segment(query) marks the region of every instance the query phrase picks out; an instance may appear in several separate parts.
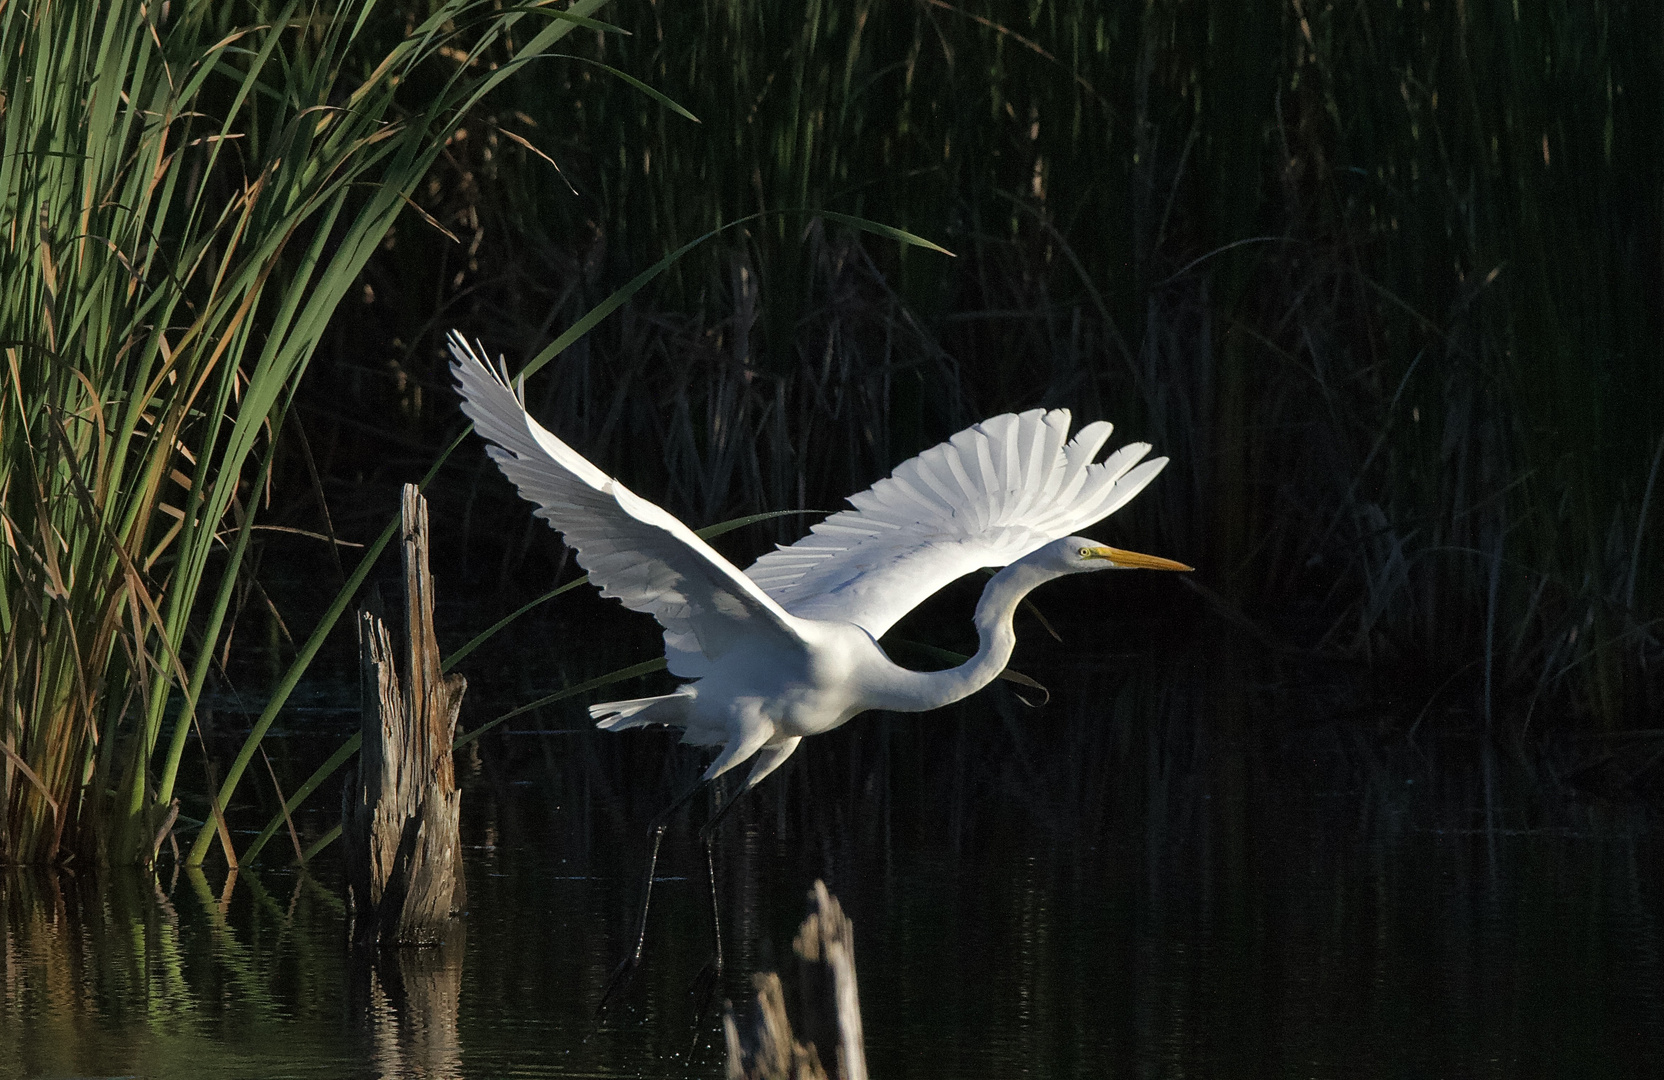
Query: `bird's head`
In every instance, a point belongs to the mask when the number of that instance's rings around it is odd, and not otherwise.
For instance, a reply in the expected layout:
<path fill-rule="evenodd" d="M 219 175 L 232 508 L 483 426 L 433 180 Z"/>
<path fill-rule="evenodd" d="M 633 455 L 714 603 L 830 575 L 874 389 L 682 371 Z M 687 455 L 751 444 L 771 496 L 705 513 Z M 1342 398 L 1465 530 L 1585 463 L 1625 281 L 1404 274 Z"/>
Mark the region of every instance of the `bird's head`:
<path fill-rule="evenodd" d="M 1150 569 L 1180 571 L 1191 571 L 1192 567 L 1173 560 L 1129 551 L 1108 546 L 1094 540 L 1078 536 L 1070 536 L 1054 542 L 1036 553 L 1047 567 L 1064 574 L 1113 569 Z"/>

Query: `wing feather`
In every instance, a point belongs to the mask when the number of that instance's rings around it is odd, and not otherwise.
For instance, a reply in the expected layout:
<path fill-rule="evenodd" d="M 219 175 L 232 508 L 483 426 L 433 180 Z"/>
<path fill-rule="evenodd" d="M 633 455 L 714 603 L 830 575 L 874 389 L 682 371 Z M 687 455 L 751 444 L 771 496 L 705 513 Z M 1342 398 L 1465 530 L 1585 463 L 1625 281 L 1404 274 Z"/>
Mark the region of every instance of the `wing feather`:
<path fill-rule="evenodd" d="M 961 453 L 953 452 L 958 448 L 951 444 L 934 448 L 941 453 L 941 459 L 953 477 L 961 493 L 963 505 L 968 507 L 972 525 L 979 531 L 987 527 L 988 519 L 985 509 L 978 498 L 978 489 L 967 468 Z"/>
<path fill-rule="evenodd" d="M 1070 440 L 1067 410 L 1033 411 L 990 418 L 897 467 L 890 476 L 848 499 L 853 508 L 827 517 L 799 542 L 762 556 L 746 573 L 786 610 L 799 617 L 854 622 L 878 638 L 914 606 L 959 576 L 982 567 L 1005 565 L 1107 516 L 1137 494 L 1166 465 L 1165 457 L 1138 464 L 1150 450 L 1148 443 L 1129 443 L 1100 462 L 1092 461 L 1114 430 L 1106 421 L 1087 424 Z"/>
<path fill-rule="evenodd" d="M 487 451 L 522 496 L 538 506 L 534 513 L 559 530 L 604 596 L 619 599 L 632 610 L 652 614 L 664 628 L 671 672 L 685 676 L 702 675 L 708 663 L 741 643 L 802 647 L 795 619 L 759 586 L 666 510 L 628 490 L 531 418 L 503 372 L 493 372 L 470 344 L 454 333 L 450 342 L 463 410 L 490 445 Z"/>

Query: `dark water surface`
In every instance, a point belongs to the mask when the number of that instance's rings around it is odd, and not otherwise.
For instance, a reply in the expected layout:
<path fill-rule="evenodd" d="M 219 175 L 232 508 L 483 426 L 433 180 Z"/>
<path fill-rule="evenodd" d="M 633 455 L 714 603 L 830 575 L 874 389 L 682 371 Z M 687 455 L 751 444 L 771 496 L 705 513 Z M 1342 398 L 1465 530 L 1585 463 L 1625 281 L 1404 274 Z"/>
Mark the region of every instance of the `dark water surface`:
<path fill-rule="evenodd" d="M 1116 659 L 1044 669 L 1053 703 L 1031 711 L 1002 690 L 926 718 L 865 717 L 811 744 L 727 826 L 716 859 L 731 960 L 721 994 L 743 1003 L 754 971 L 780 964 L 815 878 L 825 879 L 853 919 L 869 1062 L 873 1077 L 1647 1077 L 1664 1072 L 1659 841 L 1642 812 L 1548 797 L 1471 742 L 1455 739 L 1364 743 L 1359 719 L 1327 720 L 1321 704 L 1194 659 L 1164 665 Z M 695 1016 L 686 990 L 710 951 L 693 811 L 669 834 L 644 967 L 620 1008 L 599 1026 L 592 1017 L 608 974 L 625 949 L 648 818 L 701 764 L 661 732 L 613 736 L 579 729 L 577 704 L 540 715 L 460 756 L 471 906 L 458 940 L 371 971 L 346 955 L 340 869 L 332 848 L 305 874 L 289 867 L 293 845 L 282 836 L 253 871 L 145 876 L 8 871 L 4 877 L 0 1076 L 293 1077 L 722 1076 L 719 1015 Z M 289 785 L 338 744 L 341 718 L 297 722 L 272 751 Z M 334 784 L 297 824 L 307 842 L 331 825 Z M 237 813 L 257 824 L 275 803 L 264 797 Z"/>

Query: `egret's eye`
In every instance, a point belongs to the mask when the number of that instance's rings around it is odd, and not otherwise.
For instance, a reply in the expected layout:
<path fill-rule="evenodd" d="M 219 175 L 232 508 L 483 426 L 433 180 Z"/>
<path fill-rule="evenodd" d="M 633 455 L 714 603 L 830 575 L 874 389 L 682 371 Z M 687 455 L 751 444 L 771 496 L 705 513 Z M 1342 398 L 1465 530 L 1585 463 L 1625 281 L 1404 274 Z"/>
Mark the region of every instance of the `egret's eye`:
<path fill-rule="evenodd" d="M 1084 547 L 1078 548 L 1078 553 L 1081 558 L 1086 558 L 1090 556 L 1091 549 Z"/>

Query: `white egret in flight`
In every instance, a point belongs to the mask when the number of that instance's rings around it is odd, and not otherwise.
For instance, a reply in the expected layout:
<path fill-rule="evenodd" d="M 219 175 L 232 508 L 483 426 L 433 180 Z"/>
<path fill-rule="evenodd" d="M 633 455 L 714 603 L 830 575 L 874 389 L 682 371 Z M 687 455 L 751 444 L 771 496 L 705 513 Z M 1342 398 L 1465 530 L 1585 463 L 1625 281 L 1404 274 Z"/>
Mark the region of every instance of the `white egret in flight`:
<path fill-rule="evenodd" d="M 854 508 L 828 516 L 797 543 L 764 555 L 743 572 L 668 512 L 606 474 L 530 417 L 505 370 L 493 371 L 470 344 L 453 332 L 450 342 L 463 410 L 490 445 L 487 451 L 539 516 L 560 532 L 602 593 L 662 624 L 669 671 L 690 680 L 668 694 L 591 706 L 599 727 L 610 730 L 662 724 L 681 728 L 683 743 L 721 748 L 700 783 L 751 761 L 743 787 L 725 808 L 782 764 L 805 737 L 833 730 L 867 709 L 922 713 L 961 700 L 998 678 L 1014 651 L 1013 612 L 1031 589 L 1064 575 L 1122 568 L 1189 570 L 1181 563 L 1112 547 L 1072 534 L 1120 509 L 1162 470 L 1166 457 L 1141 463 L 1151 446 L 1134 442 L 1094 462 L 1113 427 L 1093 421 L 1068 440 L 1069 412 L 1039 409 L 987 419 L 897 467 L 890 477 L 848 500 Z M 984 567 L 1005 567 L 987 582 L 974 616 L 981 646 L 971 659 L 949 670 L 920 673 L 894 664 L 877 642 L 907 612 L 953 580 Z M 692 790 L 654 821 L 646 891 L 669 813 L 691 798 Z"/>

